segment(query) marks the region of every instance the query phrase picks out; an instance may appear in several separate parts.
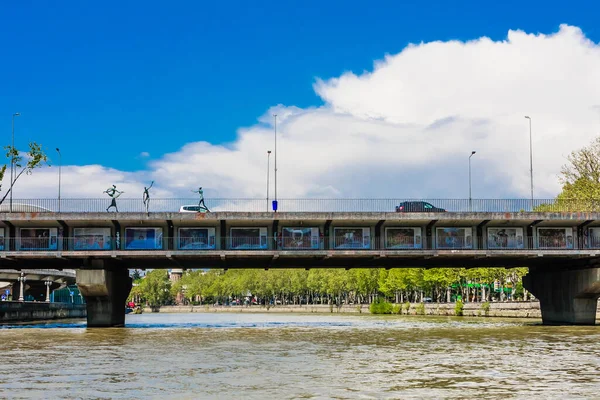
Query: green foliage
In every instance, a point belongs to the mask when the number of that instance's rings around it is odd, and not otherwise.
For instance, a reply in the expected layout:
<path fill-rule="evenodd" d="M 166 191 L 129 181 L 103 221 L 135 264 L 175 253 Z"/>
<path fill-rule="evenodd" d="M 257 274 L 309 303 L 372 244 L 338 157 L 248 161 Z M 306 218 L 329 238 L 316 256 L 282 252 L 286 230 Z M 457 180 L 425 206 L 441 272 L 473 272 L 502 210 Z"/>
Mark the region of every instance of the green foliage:
<path fill-rule="evenodd" d="M 408 315 L 409 311 L 411 305 L 409 301 L 407 301 L 404 303 L 404 307 L 403 307 L 407 315 Z"/>
<path fill-rule="evenodd" d="M 17 180 L 24 174 L 31 175 L 34 169 L 41 167 L 47 163 L 47 156 L 38 143 L 34 142 L 29 142 L 29 151 L 25 153 L 25 158 L 15 147 L 9 146 L 5 146 L 6 153 L 6 157 L 10 165 L 11 160 L 14 161 L 15 173 L 13 180 L 13 187 Z M 0 181 L 2 181 L 8 168 L 7 165 L 3 165 L 0 169 Z M 3 202 L 10 193 L 12 189 L 9 184 L 9 187 L 5 194 L 0 201 L 1 205 Z M 24 159 L 28 160 L 23 164 Z"/>
<path fill-rule="evenodd" d="M 394 304 L 392 307 L 392 314 L 401 314 L 402 312 L 402 305 L 400 304 Z"/>
<path fill-rule="evenodd" d="M 486 301 L 487 302 L 482 303 L 481 308 L 483 311 L 486 317 L 489 316 L 490 308 L 490 303 Z"/>
<path fill-rule="evenodd" d="M 378 299 L 375 302 L 371 303 L 370 307 L 369 308 L 371 313 L 374 314 L 391 314 L 393 309 L 392 304 L 384 300 Z"/>
<path fill-rule="evenodd" d="M 170 286 L 170 296 L 175 297 L 180 293 L 191 303 L 198 302 L 202 304 L 227 304 L 235 298 L 243 302 L 251 298 L 256 300 L 263 306 L 280 304 L 328 304 L 332 308 L 351 303 L 359 305 L 367 303 L 370 296 L 383 295 L 388 298 L 403 294 L 405 301 L 415 301 L 421 292 L 435 300 L 446 300 L 448 287 L 452 287 L 454 297 L 465 296 L 467 286 L 493 285 L 494 279 L 504 283 L 519 283 L 527 269 L 477 268 L 467 270 L 458 268 L 434 268 L 427 270 L 419 268 L 377 269 L 338 269 L 312 269 L 308 271 L 296 269 L 243 269 L 186 271 L 180 280 Z M 410 304 L 402 306 L 403 310 L 408 314 L 410 309 Z M 140 284 L 147 279 L 140 279 Z"/>
<path fill-rule="evenodd" d="M 566 211 L 600 211 L 600 137 L 596 137 L 588 146 L 572 152 L 568 157 L 568 163 L 563 165 L 559 179 L 563 186 L 561 192 L 553 202 L 549 204 L 544 204 L 534 207 L 535 211 L 555 212 Z"/>
<path fill-rule="evenodd" d="M 457 300 L 455 304 L 455 315 L 458 316 L 463 316 L 463 312 L 464 306 L 463 302 L 461 300 Z"/>
<path fill-rule="evenodd" d="M 418 315 L 425 315 L 425 305 L 424 303 L 420 303 L 415 306 L 415 313 Z"/>
<path fill-rule="evenodd" d="M 169 280 L 168 273 L 166 270 L 154 270 L 150 272 L 142 279 L 140 284 L 135 288 L 137 293 L 151 307 L 157 307 L 169 303 L 172 299 L 170 291 L 171 284 Z"/>

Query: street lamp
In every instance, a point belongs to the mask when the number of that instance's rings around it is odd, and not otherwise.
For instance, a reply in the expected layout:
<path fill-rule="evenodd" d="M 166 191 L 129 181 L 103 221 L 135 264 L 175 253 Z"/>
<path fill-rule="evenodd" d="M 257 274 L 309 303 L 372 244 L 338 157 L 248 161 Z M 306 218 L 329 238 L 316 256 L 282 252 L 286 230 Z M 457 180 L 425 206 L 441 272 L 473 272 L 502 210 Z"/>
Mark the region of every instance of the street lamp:
<path fill-rule="evenodd" d="M 62 156 L 59 148 L 56 148 L 56 150 L 59 156 L 59 167 L 58 186 L 58 211 L 60 214 L 61 208 L 61 172 L 62 160 Z"/>
<path fill-rule="evenodd" d="M 266 196 L 267 202 L 267 213 L 269 210 L 269 180 L 270 160 L 271 150 L 268 150 L 267 152 L 268 156 L 267 173 L 267 198 Z"/>
<path fill-rule="evenodd" d="M 50 288 L 52 284 L 52 281 L 50 280 L 45 280 L 44 283 L 46 287 L 46 299 L 45 301 L 49 303 L 50 301 Z"/>
<path fill-rule="evenodd" d="M 14 181 L 14 177 L 13 179 L 14 173 L 14 124 L 14 120 L 16 116 L 20 116 L 20 113 L 17 112 L 12 115 L 12 134 L 11 155 L 11 172 L 10 193 L 10 201 L 9 199 L 10 207 L 10 212 L 12 212 L 13 187 Z"/>
<path fill-rule="evenodd" d="M 24 284 L 27 279 L 23 272 L 22 272 L 18 278 L 18 280 L 20 283 L 19 301 L 24 301 Z"/>
<path fill-rule="evenodd" d="M 273 114 L 274 120 L 274 192 L 273 211 L 276 212 L 278 207 L 277 198 L 277 114 Z"/>
<path fill-rule="evenodd" d="M 472 196 L 471 177 L 471 157 L 476 154 L 476 151 L 472 151 L 469 157 L 469 207 L 471 212 L 472 210 Z"/>
<path fill-rule="evenodd" d="M 534 197 L 533 186 L 533 174 L 532 153 L 532 121 L 531 117 L 527 116 L 524 117 L 529 120 L 529 124 L 530 144 L 530 180 L 531 198 L 531 202 L 532 212 L 533 210 Z"/>

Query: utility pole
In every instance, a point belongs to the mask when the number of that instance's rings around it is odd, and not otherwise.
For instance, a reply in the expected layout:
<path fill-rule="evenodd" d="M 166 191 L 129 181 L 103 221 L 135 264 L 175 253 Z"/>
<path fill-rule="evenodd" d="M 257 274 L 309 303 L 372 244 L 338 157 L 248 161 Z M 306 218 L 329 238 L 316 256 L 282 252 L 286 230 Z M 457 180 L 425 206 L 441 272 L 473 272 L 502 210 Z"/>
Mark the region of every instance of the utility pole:
<path fill-rule="evenodd" d="M 274 208 L 274 212 L 276 212 L 278 207 L 277 200 L 277 114 L 274 114 L 274 169 L 274 203 L 275 207 Z"/>
<path fill-rule="evenodd" d="M 268 150 L 267 152 L 268 156 L 267 173 L 267 194 L 266 198 L 267 202 L 267 213 L 269 210 L 269 180 L 270 164 L 270 160 L 271 150 Z"/>
<path fill-rule="evenodd" d="M 20 113 L 17 112 L 12 115 L 12 142 L 11 147 L 12 145 L 11 152 L 11 172 L 10 193 L 10 198 L 9 202 L 10 204 L 9 206 L 11 214 L 13 210 L 12 207 L 13 194 L 14 176 L 14 143 L 14 122 L 15 116 L 20 116 Z"/>
<path fill-rule="evenodd" d="M 476 151 L 472 151 L 469 157 L 469 211 L 472 211 L 472 200 L 471 181 L 471 158 L 475 153 L 476 155 Z"/>
<path fill-rule="evenodd" d="M 62 156 L 59 148 L 55 148 L 59 156 L 59 161 L 58 188 L 58 211 L 60 214 L 61 210 L 61 172 L 62 160 Z"/>
<path fill-rule="evenodd" d="M 530 147 L 530 178 L 531 200 L 531 206 L 533 212 L 534 204 L 534 199 L 533 178 L 533 174 L 532 153 L 532 120 L 530 116 L 525 116 L 525 118 L 529 120 L 529 125 Z"/>

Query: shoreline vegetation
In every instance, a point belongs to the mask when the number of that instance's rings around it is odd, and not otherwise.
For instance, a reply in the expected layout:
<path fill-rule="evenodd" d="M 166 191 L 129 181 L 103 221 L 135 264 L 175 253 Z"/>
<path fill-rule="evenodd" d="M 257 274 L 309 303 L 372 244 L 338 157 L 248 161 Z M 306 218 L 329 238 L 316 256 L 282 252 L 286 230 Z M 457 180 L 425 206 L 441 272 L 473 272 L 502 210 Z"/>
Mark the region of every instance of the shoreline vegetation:
<path fill-rule="evenodd" d="M 251 269 L 209 270 L 188 270 L 172 277 L 164 270 L 152 270 L 143 277 L 134 270 L 134 285 L 128 300 L 154 308 L 166 305 L 183 304 L 247 306 L 263 306 L 267 308 L 280 305 L 323 305 L 337 307 L 344 305 L 370 304 L 383 301 L 396 304 L 417 303 L 453 304 L 461 301 L 467 303 L 476 302 L 487 303 L 523 300 L 531 300 L 531 296 L 522 288 L 522 276 L 527 273 L 527 268 L 476 268 L 472 269 L 456 268 L 401 268 L 388 270 L 380 268 L 355 268 L 347 270 L 341 269 L 312 269 L 308 270 L 290 269 L 264 270 Z M 388 308 L 387 312 L 391 313 L 394 307 Z"/>

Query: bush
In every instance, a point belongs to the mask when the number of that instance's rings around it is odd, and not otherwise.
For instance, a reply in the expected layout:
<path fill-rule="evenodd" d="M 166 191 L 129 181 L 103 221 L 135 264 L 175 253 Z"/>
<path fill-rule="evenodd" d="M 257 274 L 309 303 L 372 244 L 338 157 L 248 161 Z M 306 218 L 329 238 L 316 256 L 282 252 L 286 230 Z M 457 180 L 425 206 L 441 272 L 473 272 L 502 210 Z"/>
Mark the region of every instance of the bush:
<path fill-rule="evenodd" d="M 425 315 L 425 305 L 424 303 L 420 303 L 416 305 L 415 309 L 415 313 L 418 315 Z"/>
<path fill-rule="evenodd" d="M 463 311 L 464 305 L 462 301 L 461 300 L 457 300 L 455 306 L 455 315 L 458 316 L 463 316 Z"/>
<path fill-rule="evenodd" d="M 490 307 L 490 303 L 488 302 L 484 302 L 481 306 L 481 308 L 483 311 L 486 317 L 489 316 Z"/>
<path fill-rule="evenodd" d="M 392 312 L 392 304 L 384 300 L 379 299 L 372 303 L 371 302 L 369 309 L 372 314 L 391 314 Z"/>
<path fill-rule="evenodd" d="M 409 301 L 406 301 L 404 304 L 404 309 L 407 315 L 409 314 L 409 310 L 411 305 Z"/>
<path fill-rule="evenodd" d="M 392 307 L 392 313 L 395 314 L 401 314 L 402 312 L 402 305 L 400 304 L 394 304 Z"/>

